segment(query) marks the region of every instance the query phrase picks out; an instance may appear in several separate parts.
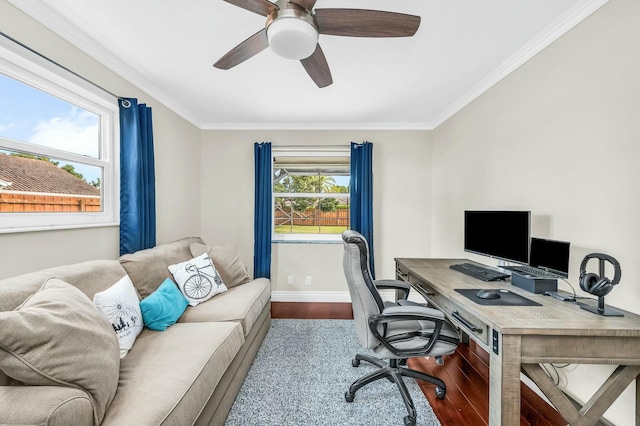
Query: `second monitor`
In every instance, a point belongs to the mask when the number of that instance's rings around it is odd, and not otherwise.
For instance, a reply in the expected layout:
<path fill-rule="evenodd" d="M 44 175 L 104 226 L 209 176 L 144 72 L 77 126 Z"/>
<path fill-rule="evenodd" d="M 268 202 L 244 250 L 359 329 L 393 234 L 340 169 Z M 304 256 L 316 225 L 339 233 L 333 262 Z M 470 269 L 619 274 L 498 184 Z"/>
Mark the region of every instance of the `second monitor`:
<path fill-rule="evenodd" d="M 547 271 L 558 275 L 564 278 L 568 278 L 570 247 L 570 243 L 566 242 L 532 237 L 531 241 L 530 258 L 529 265 L 533 267 Z"/>

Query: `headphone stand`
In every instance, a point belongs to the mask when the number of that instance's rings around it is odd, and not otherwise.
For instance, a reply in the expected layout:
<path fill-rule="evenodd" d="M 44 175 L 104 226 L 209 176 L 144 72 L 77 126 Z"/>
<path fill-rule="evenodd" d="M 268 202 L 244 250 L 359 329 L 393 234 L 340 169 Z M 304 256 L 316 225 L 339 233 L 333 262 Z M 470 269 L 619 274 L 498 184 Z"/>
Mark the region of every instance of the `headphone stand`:
<path fill-rule="evenodd" d="M 596 306 L 582 304 L 579 306 L 583 309 L 599 315 L 606 316 L 625 316 L 622 312 L 610 307 L 606 307 L 604 301 L 604 296 L 598 296 L 598 305 Z"/>

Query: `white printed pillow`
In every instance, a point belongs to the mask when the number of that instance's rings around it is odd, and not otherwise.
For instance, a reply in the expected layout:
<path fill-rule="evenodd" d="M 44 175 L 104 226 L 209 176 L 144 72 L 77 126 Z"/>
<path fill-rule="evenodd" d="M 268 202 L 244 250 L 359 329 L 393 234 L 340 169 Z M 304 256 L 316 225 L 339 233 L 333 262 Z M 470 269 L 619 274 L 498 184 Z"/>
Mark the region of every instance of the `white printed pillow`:
<path fill-rule="evenodd" d="M 100 312 L 111 324 L 119 340 L 120 354 L 120 358 L 124 358 L 133 346 L 135 340 L 142 330 L 144 325 L 137 293 L 129 276 L 126 275 L 107 290 L 94 294 L 93 303 Z"/>
<path fill-rule="evenodd" d="M 188 261 L 173 265 L 168 267 L 182 293 L 192 307 L 211 298 L 215 295 L 227 291 L 227 287 L 218 273 L 207 253 L 205 253 Z"/>

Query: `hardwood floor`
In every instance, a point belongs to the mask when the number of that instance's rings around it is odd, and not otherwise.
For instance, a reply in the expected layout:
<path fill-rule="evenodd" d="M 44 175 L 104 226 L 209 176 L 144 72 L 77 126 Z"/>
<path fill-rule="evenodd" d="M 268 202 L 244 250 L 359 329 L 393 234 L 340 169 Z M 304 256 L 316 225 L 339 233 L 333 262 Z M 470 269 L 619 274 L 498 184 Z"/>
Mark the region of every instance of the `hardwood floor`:
<path fill-rule="evenodd" d="M 271 307 L 271 312 L 272 318 L 316 319 L 353 319 L 352 307 L 351 303 L 308 303 L 286 302 L 272 302 Z"/>
<path fill-rule="evenodd" d="M 409 367 L 441 377 L 447 383 L 447 393 L 444 400 L 438 400 L 435 396 L 434 385 L 419 380 L 420 386 L 442 425 L 475 426 L 488 424 L 489 354 L 472 341 L 469 345 L 460 344 L 455 354 L 445 357 L 445 365 L 438 365 L 432 358 L 416 358 L 409 360 Z M 271 312 L 273 318 L 322 319 L 352 319 L 351 303 L 310 303 L 272 302 Z M 568 424 L 559 413 L 525 385 L 521 384 L 522 399 L 521 414 L 521 426 L 562 426 Z"/>

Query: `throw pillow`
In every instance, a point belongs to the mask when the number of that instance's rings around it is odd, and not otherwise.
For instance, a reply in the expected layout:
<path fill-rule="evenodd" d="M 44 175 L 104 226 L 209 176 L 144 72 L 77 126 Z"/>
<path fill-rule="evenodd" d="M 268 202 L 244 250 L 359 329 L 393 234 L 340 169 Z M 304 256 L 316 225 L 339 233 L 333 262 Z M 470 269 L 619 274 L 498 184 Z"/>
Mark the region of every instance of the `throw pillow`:
<path fill-rule="evenodd" d="M 120 352 L 120 358 L 124 358 L 132 347 L 136 338 L 143 329 L 143 321 L 137 293 L 129 276 L 126 275 L 108 289 L 95 294 L 93 299 L 93 303 L 100 312 L 109 322 L 112 326 L 119 340 Z"/>
<path fill-rule="evenodd" d="M 120 361 L 118 340 L 109 324 L 95 307 L 89 298 L 78 289 L 62 280 L 51 278 L 38 290 L 13 311 L 0 312 L 0 368 L 6 375 L 27 385 L 64 386 L 81 389 L 87 392 L 93 408 L 95 424 L 100 424 L 115 395 L 118 385 Z"/>
<path fill-rule="evenodd" d="M 240 258 L 237 248 L 226 247 L 222 246 L 209 246 L 198 243 L 193 243 L 189 246 L 192 256 L 198 256 L 204 253 L 208 254 L 226 286 L 229 288 L 252 281 L 248 273 L 245 265 Z"/>
<path fill-rule="evenodd" d="M 208 255 L 205 253 L 188 261 L 167 267 L 174 277 L 182 293 L 191 306 L 195 306 L 202 302 L 208 300 L 215 295 L 227 291 L 225 284 L 210 259 Z"/>
<path fill-rule="evenodd" d="M 188 302 L 176 285 L 171 279 L 166 278 L 156 291 L 140 302 L 140 307 L 145 325 L 152 330 L 163 331 L 176 322 L 187 308 Z"/>

